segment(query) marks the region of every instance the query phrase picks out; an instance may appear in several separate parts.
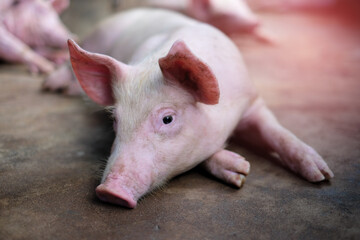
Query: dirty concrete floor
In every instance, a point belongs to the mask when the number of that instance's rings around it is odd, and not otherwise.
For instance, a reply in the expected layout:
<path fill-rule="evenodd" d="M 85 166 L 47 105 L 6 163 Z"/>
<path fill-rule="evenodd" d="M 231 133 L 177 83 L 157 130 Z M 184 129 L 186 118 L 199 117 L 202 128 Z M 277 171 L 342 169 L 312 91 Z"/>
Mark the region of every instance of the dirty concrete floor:
<path fill-rule="evenodd" d="M 100 168 L 109 153 L 113 137 L 111 123 L 106 114 L 86 100 L 39 92 L 41 77 L 28 75 L 24 67 L 4 64 L 0 66 L 0 239 L 360 239 L 360 163 L 360 35 L 359 26 L 354 26 L 333 14 L 314 13 L 274 14 L 268 12 L 260 15 L 265 25 L 276 36 L 277 46 L 264 45 L 246 37 L 239 37 L 235 39 L 243 53 L 251 75 L 266 101 L 282 123 L 321 154 L 335 173 L 335 178 L 329 182 L 318 184 L 309 183 L 270 161 L 266 156 L 235 146 L 229 146 L 243 155 L 251 162 L 252 170 L 242 190 L 234 189 L 202 173 L 196 169 L 175 178 L 160 190 L 148 196 L 133 210 L 103 203 L 96 199 L 94 190 L 99 181 Z M 64 21 L 78 34 L 83 35 L 95 21 L 109 13 L 108 7 L 97 8 L 98 12 L 87 22 L 84 8 L 95 12 L 93 1 L 85 6 L 74 0 L 72 8 L 65 14 Z"/>

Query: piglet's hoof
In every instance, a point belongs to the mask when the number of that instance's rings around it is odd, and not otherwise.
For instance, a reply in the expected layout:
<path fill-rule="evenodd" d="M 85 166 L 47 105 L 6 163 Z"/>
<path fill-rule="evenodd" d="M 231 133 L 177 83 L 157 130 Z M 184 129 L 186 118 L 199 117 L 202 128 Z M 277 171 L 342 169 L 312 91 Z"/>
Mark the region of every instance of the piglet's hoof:
<path fill-rule="evenodd" d="M 250 171 L 250 163 L 241 156 L 233 152 L 226 150 L 221 150 L 205 161 L 202 165 L 209 173 L 229 184 L 239 188 L 244 184 L 246 179 L 246 175 L 248 175 Z"/>
<path fill-rule="evenodd" d="M 82 92 L 81 88 L 75 77 L 74 78 L 71 68 L 67 65 L 69 64 L 64 64 L 58 69 L 47 76 L 44 81 L 41 88 L 45 91 L 56 92 L 60 92 L 66 95 L 75 96 L 80 95 Z"/>

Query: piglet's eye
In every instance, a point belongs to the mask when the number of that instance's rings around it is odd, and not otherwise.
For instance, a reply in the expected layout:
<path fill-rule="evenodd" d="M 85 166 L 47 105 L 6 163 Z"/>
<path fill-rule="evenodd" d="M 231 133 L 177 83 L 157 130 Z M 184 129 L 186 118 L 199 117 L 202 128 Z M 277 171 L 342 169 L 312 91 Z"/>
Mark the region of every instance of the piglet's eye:
<path fill-rule="evenodd" d="M 173 117 L 170 115 L 168 115 L 164 117 L 162 121 L 163 121 L 164 124 L 169 124 L 173 121 Z"/>

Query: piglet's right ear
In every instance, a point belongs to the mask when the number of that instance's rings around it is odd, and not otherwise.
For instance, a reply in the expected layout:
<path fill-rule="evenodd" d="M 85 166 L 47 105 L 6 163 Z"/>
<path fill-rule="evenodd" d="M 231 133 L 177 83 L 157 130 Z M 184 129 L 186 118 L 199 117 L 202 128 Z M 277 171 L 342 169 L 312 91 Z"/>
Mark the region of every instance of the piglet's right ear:
<path fill-rule="evenodd" d="M 193 54 L 187 46 L 182 40 L 177 40 L 172 46 L 167 56 L 159 59 L 159 66 L 164 76 L 168 81 L 179 85 L 192 94 L 196 101 L 211 105 L 217 104 L 219 101 L 220 93 L 217 79 L 207 64 Z"/>
<path fill-rule="evenodd" d="M 87 95 L 95 102 L 101 105 L 113 105 L 115 101 L 113 95 L 112 86 L 112 82 L 122 77 L 128 66 L 110 57 L 105 55 L 87 52 L 81 48 L 72 40 L 68 40 L 68 44 L 71 62 L 74 72 L 81 86 Z"/>

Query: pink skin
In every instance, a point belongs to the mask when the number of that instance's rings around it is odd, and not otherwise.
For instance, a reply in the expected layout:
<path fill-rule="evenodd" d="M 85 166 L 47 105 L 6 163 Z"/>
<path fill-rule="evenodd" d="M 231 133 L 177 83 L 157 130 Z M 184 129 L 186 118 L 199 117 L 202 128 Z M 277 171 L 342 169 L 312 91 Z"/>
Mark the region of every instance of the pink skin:
<path fill-rule="evenodd" d="M 309 0 L 274 0 L 270 1 L 263 1 L 256 3 L 257 7 L 257 9 L 262 10 L 269 10 L 286 11 L 300 9 L 313 9 L 328 8 L 336 5 L 337 2 L 341 2 L 341 0 L 315 0 L 317 1 Z"/>
<path fill-rule="evenodd" d="M 235 186 L 239 188 L 244 184 L 246 177 L 250 172 L 250 163 L 241 156 L 233 152 L 223 149 L 225 150 L 221 150 L 213 155 L 208 159 L 202 163 L 202 167 L 203 167 L 209 172 L 213 175 L 231 185 Z"/>
<path fill-rule="evenodd" d="M 281 126 L 269 109 L 265 105 L 260 98 L 246 113 L 234 132 L 236 137 L 254 146 L 263 148 L 266 152 L 276 152 L 279 156 L 279 162 L 294 172 L 302 176 L 310 182 L 317 182 L 332 178 L 334 175 L 320 155 L 313 149 L 300 140 L 288 130 Z"/>
<path fill-rule="evenodd" d="M 308 180 L 316 182 L 332 178 L 333 174 L 324 161 L 316 152 L 280 125 L 258 95 L 248 78 L 240 53 L 232 41 L 215 29 L 177 14 L 162 10 L 138 9 L 119 14 L 108 20 L 94 32 L 95 39 L 102 40 L 100 35 L 113 37 L 103 40 L 104 45 L 88 46 L 88 48 L 103 48 L 94 53 L 82 49 L 72 41 L 68 41 L 72 66 L 81 86 L 87 95 L 98 104 L 113 107 L 114 111 L 116 138 L 101 183 L 96 189 L 97 196 L 104 201 L 131 208 L 136 207 L 138 199 L 173 177 L 200 164 L 212 174 L 223 181 L 237 187 L 242 187 L 251 165 L 241 156 L 224 149 L 227 140 L 232 134 L 250 143 L 260 143 L 264 150 L 278 153 L 283 164 Z M 156 19 L 168 19 L 159 24 Z M 109 25 L 117 27 L 109 29 Z M 109 52 L 110 56 L 103 54 Z M 117 36 L 112 36 L 111 31 Z"/>
<path fill-rule="evenodd" d="M 61 12 L 68 6 L 69 0 L 54 0 L 50 1 L 38 0 L 7 0 L 0 5 L 0 58 L 12 62 L 19 62 L 27 64 L 31 72 L 50 72 L 54 70 L 54 66 L 53 62 L 57 64 L 61 63 L 68 59 L 68 55 L 65 53 L 66 43 L 67 39 L 73 36 L 62 23 L 58 15 Z"/>
<path fill-rule="evenodd" d="M 245 33 L 249 33 L 262 42 L 271 43 L 271 39 L 262 31 L 258 18 L 251 10 L 244 0 L 168 0 L 147 0 L 147 5 L 155 7 L 165 8 L 181 12 L 197 20 L 213 25 L 228 35 L 232 35 Z"/>
<path fill-rule="evenodd" d="M 188 15 L 192 17 L 201 21 L 206 22 L 218 28 L 228 35 L 244 32 L 251 32 L 259 26 L 259 21 L 255 15 L 243 0 L 227 0 L 223 1 L 219 0 L 193 0 L 189 2 L 187 11 Z"/>

